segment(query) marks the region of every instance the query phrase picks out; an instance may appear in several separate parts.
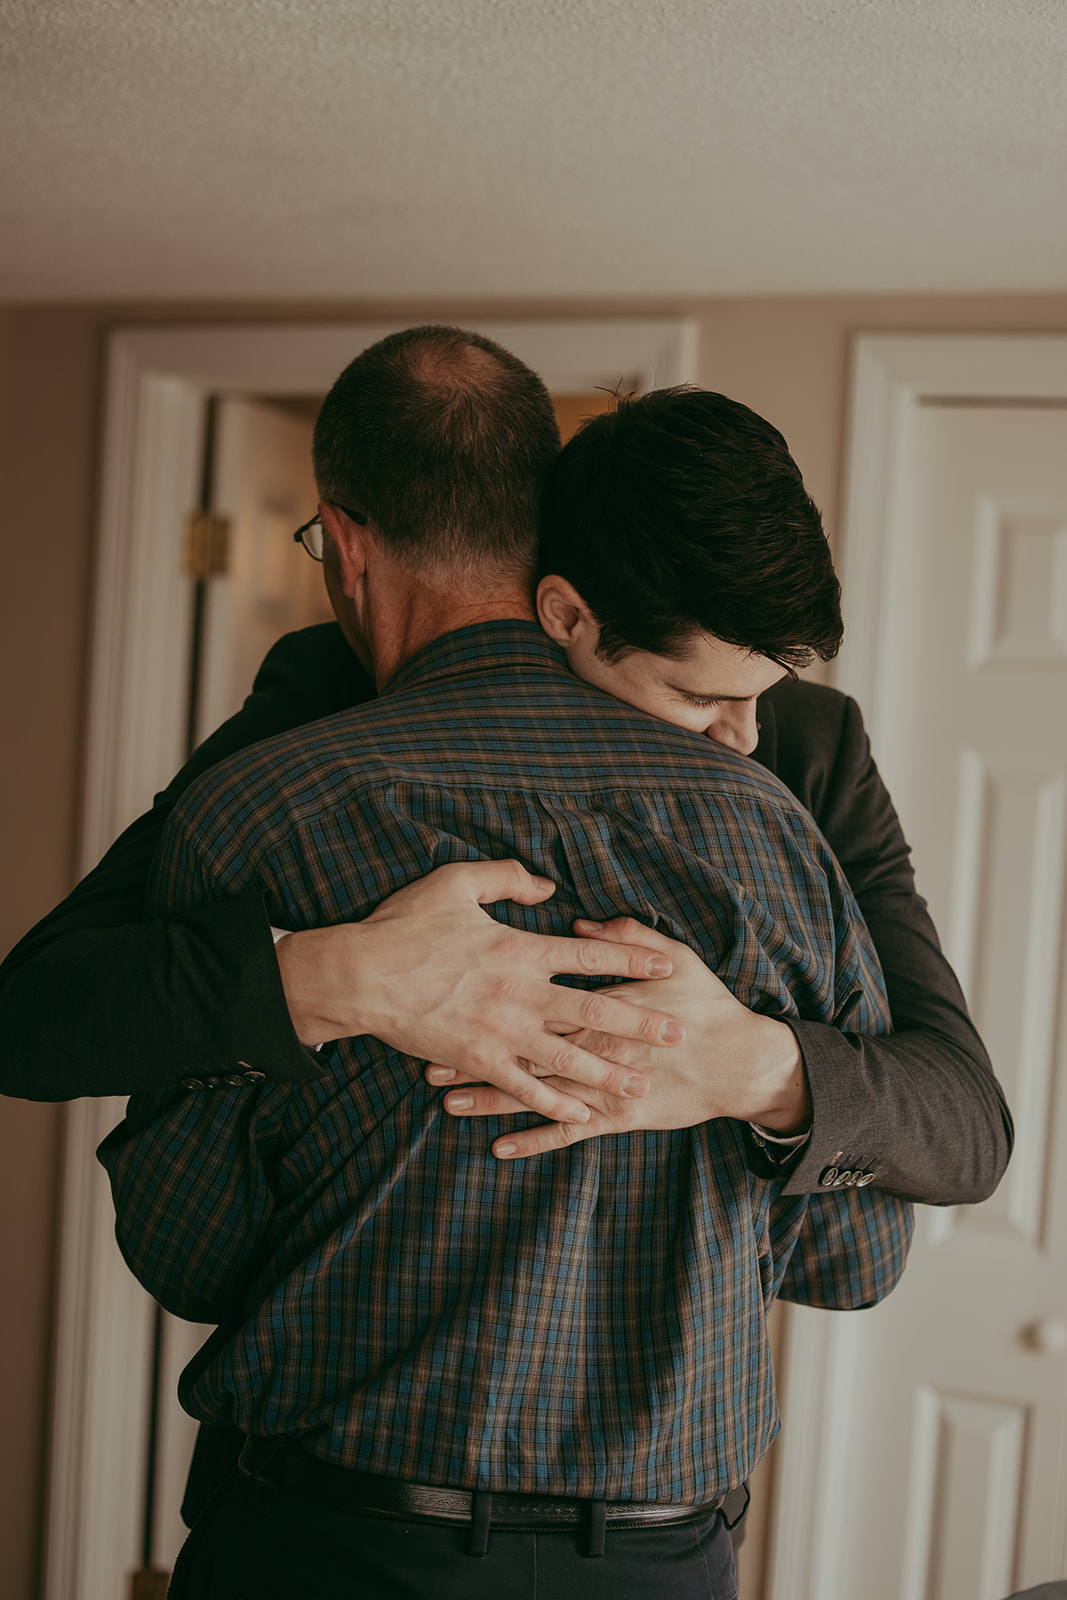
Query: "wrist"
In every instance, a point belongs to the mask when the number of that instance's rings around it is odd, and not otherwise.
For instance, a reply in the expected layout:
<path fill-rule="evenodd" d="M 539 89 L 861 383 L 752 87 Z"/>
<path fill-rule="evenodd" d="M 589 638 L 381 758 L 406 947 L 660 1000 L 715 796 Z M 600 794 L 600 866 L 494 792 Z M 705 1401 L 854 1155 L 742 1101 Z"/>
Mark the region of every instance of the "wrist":
<path fill-rule="evenodd" d="M 773 1134 L 789 1137 L 808 1133 L 812 1123 L 812 1100 L 802 1053 L 796 1036 L 787 1023 L 751 1012 L 756 1053 L 756 1069 L 753 1074 L 753 1104 L 744 1117 Z"/>
<path fill-rule="evenodd" d="M 275 951 L 286 1001 L 297 1038 L 305 1047 L 314 1048 L 336 1039 L 373 1031 L 371 1024 L 364 1025 L 352 973 L 359 970 L 358 959 L 353 959 L 352 940 L 358 941 L 358 924 L 288 933 L 276 943 Z M 344 995 L 345 1015 L 339 1016 L 335 1002 L 338 995 Z"/>

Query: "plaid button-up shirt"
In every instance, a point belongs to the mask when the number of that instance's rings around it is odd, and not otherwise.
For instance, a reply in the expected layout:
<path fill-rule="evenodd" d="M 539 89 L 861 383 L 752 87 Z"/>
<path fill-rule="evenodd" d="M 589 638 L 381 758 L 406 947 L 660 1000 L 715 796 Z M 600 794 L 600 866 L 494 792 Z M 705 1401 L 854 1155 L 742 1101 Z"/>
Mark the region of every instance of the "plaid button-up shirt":
<path fill-rule="evenodd" d="M 750 1169 L 747 1129 L 726 1118 L 684 1130 L 605 1137 L 515 1164 L 495 1161 L 488 1147 L 510 1121 L 449 1118 L 417 1062 L 366 1036 L 332 1046 L 328 1072 L 311 1082 L 136 1096 L 101 1152 L 115 1191 L 120 1243 L 134 1271 L 168 1309 L 221 1326 L 182 1377 L 181 1401 L 193 1415 L 262 1436 L 287 1435 L 333 1463 L 420 1482 L 595 1498 L 701 1502 L 735 1485 L 752 1470 L 778 1426 L 764 1315 L 788 1272 L 792 1297 L 825 1304 L 857 1305 L 893 1286 L 907 1252 L 909 1207 L 869 1189 L 793 1198 Z M 535 931 L 569 932 L 573 918 L 630 915 L 690 944 L 748 1006 L 868 1032 L 887 1027 L 885 998 L 873 949 L 840 871 L 806 811 L 769 773 L 736 753 L 621 704 L 571 675 L 561 654 L 531 622 L 491 622 L 446 635 L 406 664 L 376 701 L 249 749 L 199 780 L 174 810 L 156 867 L 153 906 L 166 914 L 263 884 L 279 922 L 294 929 L 363 918 L 389 893 L 446 862 L 515 856 L 559 887 L 544 905 L 499 904 L 493 915 Z"/>

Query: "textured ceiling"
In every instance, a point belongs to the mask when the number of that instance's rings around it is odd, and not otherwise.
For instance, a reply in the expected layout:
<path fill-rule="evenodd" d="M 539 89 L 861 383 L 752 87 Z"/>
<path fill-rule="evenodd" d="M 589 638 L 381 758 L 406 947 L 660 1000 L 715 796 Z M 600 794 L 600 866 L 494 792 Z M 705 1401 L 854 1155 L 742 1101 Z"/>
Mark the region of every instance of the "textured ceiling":
<path fill-rule="evenodd" d="M 1067 288 L 1067 3 L 1063 0 L 7 0 L 1 0 L 0 299 L 115 296 L 692 295 L 731 292 L 1030 289 Z"/>

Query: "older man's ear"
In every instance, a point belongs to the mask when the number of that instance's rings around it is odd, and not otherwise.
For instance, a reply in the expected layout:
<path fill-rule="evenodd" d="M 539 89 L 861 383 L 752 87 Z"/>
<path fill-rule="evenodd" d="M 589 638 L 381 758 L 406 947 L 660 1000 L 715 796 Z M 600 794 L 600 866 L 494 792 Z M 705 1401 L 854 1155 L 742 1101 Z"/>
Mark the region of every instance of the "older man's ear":
<path fill-rule="evenodd" d="M 328 575 L 332 567 L 342 592 L 352 600 L 363 581 L 367 570 L 368 546 L 373 537 L 368 524 L 360 524 L 335 505 L 324 500 L 319 502 L 319 512 L 326 537 L 324 541 L 324 566 Z"/>

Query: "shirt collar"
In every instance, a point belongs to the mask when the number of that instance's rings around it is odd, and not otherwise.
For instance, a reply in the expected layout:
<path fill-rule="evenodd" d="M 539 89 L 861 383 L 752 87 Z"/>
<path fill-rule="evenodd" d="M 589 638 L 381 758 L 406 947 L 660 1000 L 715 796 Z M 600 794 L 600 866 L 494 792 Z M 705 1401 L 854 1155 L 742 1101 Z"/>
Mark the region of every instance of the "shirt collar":
<path fill-rule="evenodd" d="M 519 619 L 503 619 L 473 624 L 441 636 L 404 663 L 381 690 L 382 697 L 439 680 L 469 675 L 474 672 L 511 672 L 533 668 L 556 672 L 568 670 L 564 652 L 548 638 L 536 622 Z"/>

